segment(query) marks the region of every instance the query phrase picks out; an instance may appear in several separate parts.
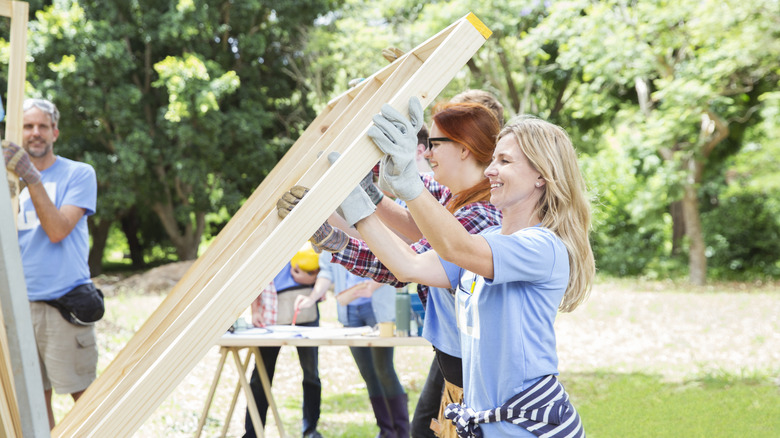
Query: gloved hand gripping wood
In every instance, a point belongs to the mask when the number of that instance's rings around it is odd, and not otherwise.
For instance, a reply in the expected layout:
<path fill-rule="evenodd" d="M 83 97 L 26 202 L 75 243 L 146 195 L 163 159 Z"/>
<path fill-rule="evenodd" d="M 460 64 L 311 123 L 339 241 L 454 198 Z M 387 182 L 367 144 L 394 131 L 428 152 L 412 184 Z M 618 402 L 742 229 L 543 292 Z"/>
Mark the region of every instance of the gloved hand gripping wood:
<path fill-rule="evenodd" d="M 2 144 L 3 153 L 7 170 L 17 173 L 27 185 L 31 185 L 39 183 L 41 179 L 41 175 L 30 159 L 29 154 L 25 150 L 14 143 L 3 139 Z"/>
<path fill-rule="evenodd" d="M 372 201 L 359 184 L 347 197 L 336 211 L 352 226 L 360 220 L 373 213 L 376 208 Z M 310 239 L 314 248 L 319 251 L 340 252 L 347 244 L 349 239 L 347 234 L 326 222 L 318 228 Z M 281 218 L 285 218 L 307 193 L 309 188 L 297 185 L 283 195 L 277 202 L 277 213 Z M 328 161 L 332 164 L 341 156 L 336 152 L 331 152 L 328 156 Z"/>
<path fill-rule="evenodd" d="M 423 111 L 419 100 L 414 96 L 409 99 L 409 115 L 408 119 L 388 104 L 384 104 L 381 109 L 381 113 L 373 117 L 374 124 L 370 127 L 367 133 L 377 146 L 385 155 L 380 162 L 379 188 L 391 191 L 403 201 L 409 201 L 420 195 L 425 188 L 419 176 L 416 164 L 417 135 L 423 123 Z"/>
<path fill-rule="evenodd" d="M 321 252 L 324 250 L 331 252 L 339 252 L 345 247 L 348 241 L 348 236 L 342 231 L 325 222 L 315 232 L 309 240 L 316 251 Z M 308 192 L 309 189 L 303 186 L 295 185 L 277 201 L 277 213 L 281 218 L 285 218 Z"/>

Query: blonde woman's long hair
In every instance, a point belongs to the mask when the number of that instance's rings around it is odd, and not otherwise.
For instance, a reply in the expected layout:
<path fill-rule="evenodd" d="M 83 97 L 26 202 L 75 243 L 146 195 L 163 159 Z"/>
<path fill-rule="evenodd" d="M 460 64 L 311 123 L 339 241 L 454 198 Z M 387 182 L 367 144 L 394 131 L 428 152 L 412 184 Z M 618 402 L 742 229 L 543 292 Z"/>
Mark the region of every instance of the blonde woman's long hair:
<path fill-rule="evenodd" d="M 591 213 L 584 180 L 578 165 L 576 152 L 567 133 L 558 126 L 534 117 L 526 116 L 518 116 L 509 122 L 499 135 L 499 139 L 509 135 L 514 135 L 522 151 L 536 170 L 540 172 L 545 181 L 542 194 L 536 208 L 542 226 L 548 228 L 561 238 L 568 250 L 570 265 L 570 274 L 568 286 L 559 308 L 563 312 L 571 312 L 588 297 L 595 277 L 595 262 L 589 238 L 591 223 Z"/>

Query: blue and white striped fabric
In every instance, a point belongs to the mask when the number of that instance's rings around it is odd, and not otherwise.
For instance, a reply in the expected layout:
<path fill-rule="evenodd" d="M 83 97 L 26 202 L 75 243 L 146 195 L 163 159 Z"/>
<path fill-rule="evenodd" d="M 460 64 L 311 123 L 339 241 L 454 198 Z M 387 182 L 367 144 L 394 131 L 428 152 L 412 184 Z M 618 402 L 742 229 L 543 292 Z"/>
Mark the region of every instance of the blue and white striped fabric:
<path fill-rule="evenodd" d="M 454 422 L 459 438 L 480 438 L 484 435 L 478 424 L 505 421 L 521 426 L 538 437 L 549 438 L 585 438 L 585 433 L 579 415 L 573 405 L 569 402 L 569 398 L 564 388 L 553 375 L 548 375 L 524 391 L 514 396 L 501 406 L 497 408 L 477 412 L 470 408 L 459 404 L 451 404 L 445 409 L 444 416 Z"/>

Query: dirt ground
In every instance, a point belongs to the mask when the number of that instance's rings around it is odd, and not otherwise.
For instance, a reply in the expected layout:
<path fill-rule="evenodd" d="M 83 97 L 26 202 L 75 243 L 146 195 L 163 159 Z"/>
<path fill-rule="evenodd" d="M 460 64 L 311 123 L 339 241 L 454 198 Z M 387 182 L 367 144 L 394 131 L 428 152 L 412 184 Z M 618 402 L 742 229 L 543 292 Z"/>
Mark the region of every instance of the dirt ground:
<path fill-rule="evenodd" d="M 761 376 L 770 375 L 780 385 L 780 283 L 758 285 L 742 284 L 721 284 L 698 288 L 667 282 L 616 281 L 598 282 L 587 302 L 570 314 L 559 314 L 556 324 L 561 375 L 584 372 L 643 373 L 661 376 L 665 380 L 678 382 L 710 375 Z M 177 435 L 165 421 L 179 423 L 186 420 L 165 418 L 187 411 L 185 430 L 191 430 L 203 405 L 203 400 L 218 360 L 216 348 L 193 371 L 135 436 L 151 436 L 165 430 L 166 436 L 189 436 L 187 432 Z M 108 298 L 125 291 L 144 291 L 162 298 L 192 264 L 185 262 L 166 265 L 128 278 L 106 277 L 95 279 Z M 320 367 L 325 392 L 346 382 L 361 383 L 353 362 L 345 360 L 346 348 L 320 348 Z M 412 353 L 396 353 L 396 365 L 405 385 L 421 385 L 432 356 L 429 351 L 420 349 Z M 296 393 L 300 391 L 300 373 L 294 349 L 288 347 L 280 356 L 274 387 L 279 393 Z M 320 304 L 324 325 L 337 325 L 333 297 Z M 227 436 L 239 436 L 242 431 L 244 406 L 239 402 Z M 296 416 L 298 410 L 294 406 L 282 413 L 283 417 Z M 348 417 L 328 417 L 329 421 L 352 421 Z M 270 419 L 266 436 L 276 436 Z M 228 373 L 224 378 L 234 382 L 238 375 Z"/>
<path fill-rule="evenodd" d="M 625 283 L 613 282 L 597 284 L 587 302 L 573 313 L 559 315 L 556 325 L 562 372 L 608 368 L 617 372 L 641 371 L 660 374 L 675 381 L 696 373 L 727 372 L 745 373 L 780 366 L 780 284 L 747 285 L 743 284 L 723 285 L 694 288 L 669 282 Z M 108 297 L 124 290 L 142 290 L 148 293 L 164 293 L 171 289 L 193 262 L 179 262 L 154 268 L 144 273 L 119 280 L 109 278 L 95 279 Z"/>
<path fill-rule="evenodd" d="M 93 279 L 96 285 L 103 291 L 106 296 L 113 296 L 121 292 L 144 291 L 142 292 L 151 294 L 160 293 L 167 293 L 184 275 L 194 262 L 194 261 L 181 262 L 171 263 L 150 269 L 142 273 L 124 277 L 117 275 L 104 275 Z"/>

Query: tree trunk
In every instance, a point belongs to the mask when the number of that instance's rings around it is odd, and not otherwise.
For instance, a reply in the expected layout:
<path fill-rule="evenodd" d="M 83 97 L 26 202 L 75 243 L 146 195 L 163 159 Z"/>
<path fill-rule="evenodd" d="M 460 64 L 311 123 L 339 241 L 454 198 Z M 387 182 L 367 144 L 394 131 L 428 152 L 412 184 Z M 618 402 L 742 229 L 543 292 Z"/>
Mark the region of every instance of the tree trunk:
<path fill-rule="evenodd" d="M 195 212 L 195 226 L 190 222 L 184 225 L 184 232 L 180 231 L 179 225 L 175 218 L 173 207 L 169 204 L 158 203 L 153 204 L 153 209 L 159 217 L 168 236 L 176 249 L 177 255 L 180 261 L 193 260 L 197 257 L 197 252 L 205 226 L 205 212 Z"/>
<path fill-rule="evenodd" d="M 112 221 L 104 219 L 99 221 L 93 220 L 88 220 L 88 226 L 92 241 L 92 245 L 89 252 L 88 259 L 88 263 L 91 276 L 96 276 L 102 274 L 102 261 L 108 235 Z"/>
<path fill-rule="evenodd" d="M 143 251 L 143 247 L 138 238 L 138 217 L 136 209 L 133 208 L 121 218 L 121 227 L 128 243 L 131 261 L 133 268 L 141 268 L 145 265 Z"/>
<path fill-rule="evenodd" d="M 684 188 L 684 194 L 682 202 L 682 207 L 686 232 L 689 239 L 689 282 L 695 285 L 704 285 L 706 282 L 707 268 L 707 263 L 703 233 L 701 227 L 696 184 L 686 184 Z"/>
<path fill-rule="evenodd" d="M 672 246 L 671 255 L 675 256 L 681 254 L 683 239 L 686 234 L 685 222 L 682 201 L 675 201 L 670 206 L 670 214 L 672 218 Z"/>
<path fill-rule="evenodd" d="M 700 218 L 698 194 L 698 188 L 701 183 L 703 174 L 709 157 L 714 148 L 729 135 L 729 128 L 727 122 L 717 114 L 708 110 L 702 113 L 700 130 L 701 148 L 699 152 L 686 160 L 685 167 L 689 173 L 684 186 L 684 192 L 682 206 L 686 233 L 689 238 L 689 281 L 695 285 L 705 285 L 707 276 L 707 267 L 706 248 Z"/>
<path fill-rule="evenodd" d="M 501 39 L 498 43 L 499 48 L 497 52 L 504 74 L 504 79 L 507 86 L 507 95 L 511 103 L 512 107 L 515 111 L 519 111 L 521 104 L 519 95 L 514 81 L 511 74 L 512 69 L 504 48 L 501 44 Z M 503 125 L 504 121 L 502 119 L 501 124 Z"/>

